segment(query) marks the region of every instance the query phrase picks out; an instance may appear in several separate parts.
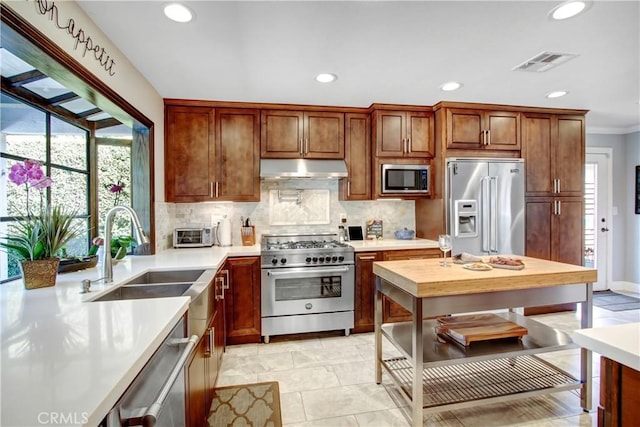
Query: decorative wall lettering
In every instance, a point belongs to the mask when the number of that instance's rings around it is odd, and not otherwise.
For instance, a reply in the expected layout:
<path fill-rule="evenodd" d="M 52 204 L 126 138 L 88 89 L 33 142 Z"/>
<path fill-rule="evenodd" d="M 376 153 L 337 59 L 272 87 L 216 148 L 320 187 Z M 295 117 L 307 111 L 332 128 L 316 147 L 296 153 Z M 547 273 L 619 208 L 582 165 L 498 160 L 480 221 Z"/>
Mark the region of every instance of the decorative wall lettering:
<path fill-rule="evenodd" d="M 77 24 L 73 18 L 69 18 L 65 23 L 61 23 L 58 8 L 54 1 L 42 0 L 35 0 L 36 9 L 41 15 L 46 16 L 55 24 L 58 29 L 66 31 L 69 36 L 75 40 L 74 50 L 83 49 L 82 56 L 85 57 L 89 51 L 96 61 L 98 61 L 105 71 L 111 76 L 115 75 L 115 60 L 109 55 L 105 49 L 98 44 Z"/>

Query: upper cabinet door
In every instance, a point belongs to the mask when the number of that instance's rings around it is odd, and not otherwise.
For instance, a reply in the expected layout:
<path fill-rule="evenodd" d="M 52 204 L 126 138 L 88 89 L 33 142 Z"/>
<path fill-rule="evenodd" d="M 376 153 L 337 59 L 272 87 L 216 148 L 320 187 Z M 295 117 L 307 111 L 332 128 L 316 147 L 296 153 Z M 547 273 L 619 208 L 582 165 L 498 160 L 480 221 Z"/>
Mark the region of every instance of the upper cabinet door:
<path fill-rule="evenodd" d="M 213 184 L 215 180 L 214 135 L 215 109 L 203 107 L 187 107 L 169 106 L 166 110 L 165 166 L 165 197 L 168 202 L 193 202 L 213 200 Z"/>
<path fill-rule="evenodd" d="M 370 126 L 370 118 L 368 114 L 354 113 L 345 113 L 346 128 L 345 137 L 345 160 L 348 171 L 348 178 L 340 180 L 339 193 L 340 200 L 371 200 L 371 149 Z"/>
<path fill-rule="evenodd" d="M 406 112 L 407 124 L 407 152 L 404 154 L 409 157 L 422 157 L 429 158 L 434 157 L 435 151 L 434 134 L 435 136 L 433 114 L 432 112 Z"/>
<path fill-rule="evenodd" d="M 259 163 L 260 159 L 260 111 L 255 109 L 216 109 L 216 153 L 218 167 L 216 175 L 217 195 L 217 200 L 242 201 L 260 201 Z"/>
<path fill-rule="evenodd" d="M 512 150 L 520 150 L 521 146 L 520 139 L 520 114 L 515 112 L 480 110 L 481 109 L 448 108 L 446 114 L 447 148 L 456 149 Z"/>
<path fill-rule="evenodd" d="M 556 153 L 554 157 L 556 162 L 555 175 L 558 180 L 556 186 L 557 194 L 563 195 L 582 196 L 584 192 L 584 168 L 579 166 L 584 165 L 585 159 L 585 142 L 584 137 L 585 133 L 584 122 L 584 117 L 576 116 L 558 116 L 557 121 L 557 135 Z"/>
<path fill-rule="evenodd" d="M 262 110 L 261 115 L 261 158 L 297 158 L 302 157 L 303 150 L 304 128 L 304 112 L 279 110 Z"/>
<path fill-rule="evenodd" d="M 261 158 L 305 158 L 328 159 L 344 159 L 344 114 L 335 112 L 312 112 L 273 110 L 261 110 Z"/>
<path fill-rule="evenodd" d="M 344 133 L 344 114 L 335 112 L 304 112 L 304 128 L 303 157 L 307 158 L 324 159 L 344 159 L 345 142 Z"/>
<path fill-rule="evenodd" d="M 435 138 L 433 112 L 411 111 L 400 111 L 378 110 L 373 113 L 374 123 L 373 128 L 375 135 L 376 157 L 399 157 L 422 158 L 430 158 L 434 156 Z"/>
<path fill-rule="evenodd" d="M 523 113 L 523 147 L 522 154 L 525 159 L 526 171 L 526 192 L 528 196 L 581 196 L 584 191 L 583 171 L 584 159 L 584 116 L 527 113 Z"/>
<path fill-rule="evenodd" d="M 403 157 L 406 144 L 406 113 L 403 111 L 375 111 L 374 117 L 376 152 L 376 157 Z"/>

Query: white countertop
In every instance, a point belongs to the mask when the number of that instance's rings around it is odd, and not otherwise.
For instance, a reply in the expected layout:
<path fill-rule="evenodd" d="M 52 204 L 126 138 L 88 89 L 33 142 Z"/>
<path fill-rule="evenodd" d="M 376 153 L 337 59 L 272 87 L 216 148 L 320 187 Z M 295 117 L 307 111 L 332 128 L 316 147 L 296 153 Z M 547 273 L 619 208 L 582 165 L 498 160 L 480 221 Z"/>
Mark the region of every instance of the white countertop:
<path fill-rule="evenodd" d="M 64 425 L 97 425 L 116 402 L 178 320 L 188 309 L 189 297 L 184 297 L 102 302 L 88 302 L 130 278 L 149 270 L 201 268 L 218 268 L 228 256 L 255 256 L 260 254 L 259 245 L 221 248 L 171 249 L 152 256 L 128 256 L 114 266 L 114 282 L 108 285 L 92 284 L 92 293 L 81 294 L 81 279 L 95 280 L 102 276 L 100 266 L 76 272 L 58 275 L 56 286 L 25 291 L 21 280 L 0 285 L 0 375 L 2 386 L 0 413 L 0 426 L 32 426 L 57 424 L 51 420 L 65 419 Z"/>
<path fill-rule="evenodd" d="M 382 240 L 374 240 L 348 241 L 347 243 L 354 248 L 355 252 L 372 251 L 399 250 L 418 249 L 439 248 L 438 242 L 436 241 L 425 239 L 400 240 L 396 239 L 384 239 Z"/>
<path fill-rule="evenodd" d="M 114 280 L 113 284 L 92 283 L 90 294 L 81 294 L 81 280 L 86 279 L 95 280 L 102 277 L 100 266 L 71 273 L 60 274 L 54 287 L 26 290 L 20 280 L 0 285 L 0 377 L 3 385 L 0 397 L 0 426 L 29 426 L 55 424 L 54 419 L 65 419 L 64 425 L 96 426 L 116 402 L 178 320 L 188 309 L 189 297 L 99 302 L 89 302 L 129 279 L 150 270 L 197 269 L 217 269 L 231 256 L 260 256 L 260 248 L 258 244 L 253 246 L 172 249 L 150 256 L 129 256 L 113 266 Z M 407 240 L 349 241 L 355 251 L 437 248 L 437 242 L 425 239 Z"/>
<path fill-rule="evenodd" d="M 618 325 L 577 330 L 572 333 L 572 338 L 574 342 L 581 346 L 633 369 L 640 371 L 640 323 L 630 323 Z"/>

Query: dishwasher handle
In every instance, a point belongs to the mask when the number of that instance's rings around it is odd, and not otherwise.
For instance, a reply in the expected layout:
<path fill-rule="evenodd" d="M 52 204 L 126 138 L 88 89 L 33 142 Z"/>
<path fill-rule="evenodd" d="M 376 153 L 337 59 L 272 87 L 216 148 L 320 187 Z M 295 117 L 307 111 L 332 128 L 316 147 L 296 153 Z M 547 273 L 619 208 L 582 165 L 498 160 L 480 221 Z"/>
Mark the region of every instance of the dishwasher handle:
<path fill-rule="evenodd" d="M 155 400 L 149 408 L 143 418 L 143 425 L 146 426 L 151 427 L 155 426 L 158 415 L 174 383 L 182 371 L 191 352 L 198 342 L 198 335 L 192 335 L 189 339 L 184 349 L 172 371 Z"/>
<path fill-rule="evenodd" d="M 186 345 L 179 357 L 175 365 L 154 401 L 143 413 L 143 415 L 125 419 L 120 419 L 120 425 L 125 426 L 137 426 L 152 427 L 156 425 L 158 415 L 172 388 L 174 383 L 180 374 L 191 352 L 198 342 L 198 336 L 194 335 L 187 339 L 175 340 L 172 344 L 180 344 L 186 341 Z"/>

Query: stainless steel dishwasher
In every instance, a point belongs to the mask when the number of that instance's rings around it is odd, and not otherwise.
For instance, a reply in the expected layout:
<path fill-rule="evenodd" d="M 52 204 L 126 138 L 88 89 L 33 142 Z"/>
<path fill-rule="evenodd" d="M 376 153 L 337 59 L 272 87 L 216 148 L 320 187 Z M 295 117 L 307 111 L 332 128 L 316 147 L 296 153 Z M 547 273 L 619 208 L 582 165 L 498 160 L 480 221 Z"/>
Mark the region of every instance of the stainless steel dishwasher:
<path fill-rule="evenodd" d="M 185 318 L 181 319 L 109 413 L 102 425 L 109 427 L 133 426 L 184 427 L 186 423 L 185 401 L 186 397 L 185 387 L 184 368 L 187 359 L 197 342 L 198 337 L 194 335 L 189 338 L 186 337 Z"/>

